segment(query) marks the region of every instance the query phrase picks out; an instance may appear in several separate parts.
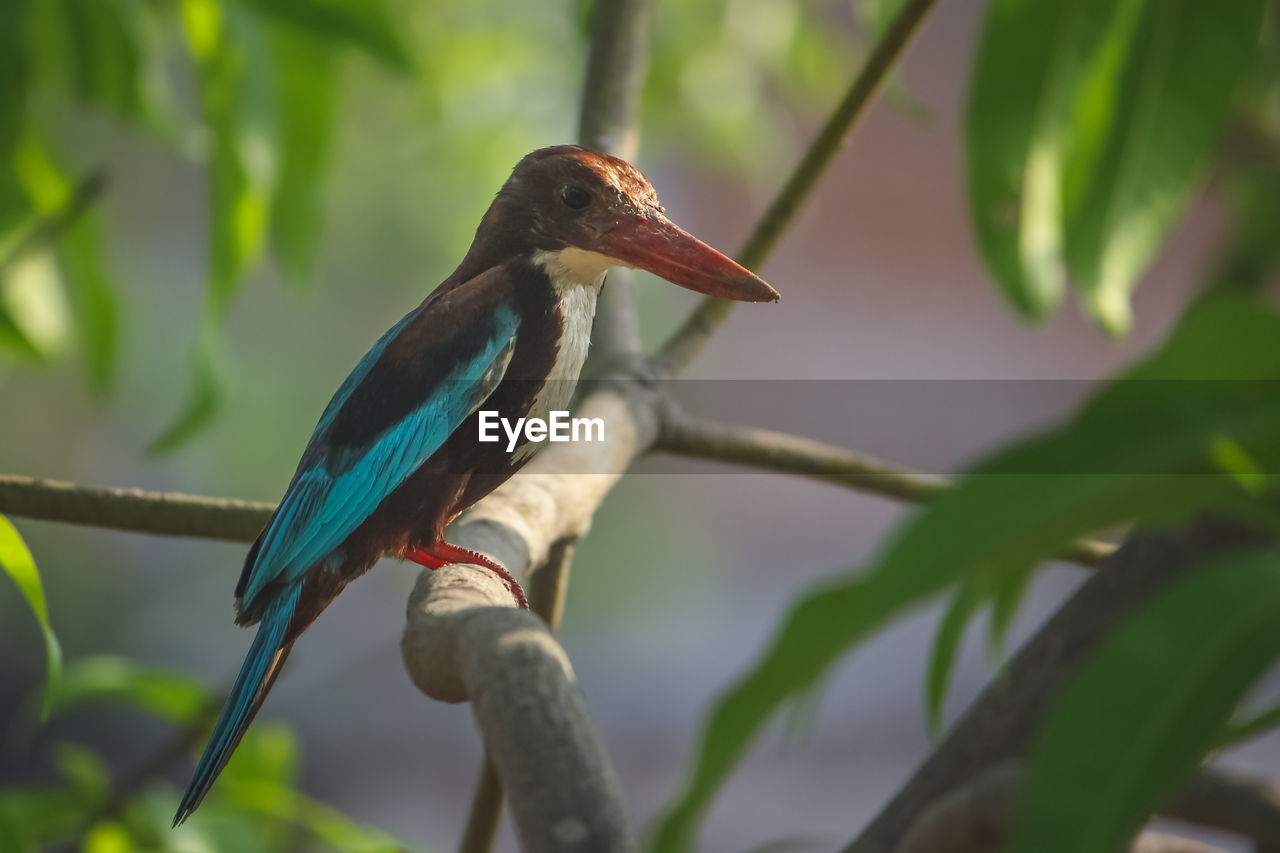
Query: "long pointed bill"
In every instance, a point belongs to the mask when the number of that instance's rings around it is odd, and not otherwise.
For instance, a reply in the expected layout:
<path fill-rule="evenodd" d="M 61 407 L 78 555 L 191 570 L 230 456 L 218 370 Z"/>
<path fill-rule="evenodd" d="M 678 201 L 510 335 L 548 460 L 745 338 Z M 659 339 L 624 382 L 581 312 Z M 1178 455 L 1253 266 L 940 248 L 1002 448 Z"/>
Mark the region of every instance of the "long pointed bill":
<path fill-rule="evenodd" d="M 624 220 L 605 236 L 601 252 L 630 266 L 644 269 L 670 282 L 698 292 L 721 298 L 750 302 L 778 301 L 780 295 L 768 284 L 745 268 L 686 232 L 661 215 L 653 215 L 646 219 L 636 218 Z"/>

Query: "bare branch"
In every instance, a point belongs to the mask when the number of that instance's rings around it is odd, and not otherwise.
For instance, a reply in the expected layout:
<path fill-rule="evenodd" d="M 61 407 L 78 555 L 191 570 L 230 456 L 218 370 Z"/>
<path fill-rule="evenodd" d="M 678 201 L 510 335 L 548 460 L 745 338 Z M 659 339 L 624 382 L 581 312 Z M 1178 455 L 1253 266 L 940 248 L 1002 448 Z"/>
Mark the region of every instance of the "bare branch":
<path fill-rule="evenodd" d="M 773 249 L 836 155 L 844 146 L 854 125 L 936 0 L 908 0 L 875 47 L 839 105 L 822 128 L 737 255 L 738 262 L 750 269 L 758 268 Z M 735 302 L 707 297 L 703 299 L 660 350 L 656 360 L 661 372 L 667 375 L 679 373 L 692 361 L 718 326 L 727 318 Z"/>
<path fill-rule="evenodd" d="M 410 599 L 402 645 L 404 660 L 414 683 L 428 695 L 447 702 L 468 699 L 510 803 L 523 849 L 532 853 L 633 851 L 638 847 L 627 826 L 618 784 L 577 689 L 567 657 L 544 623 L 529 611 L 516 608 L 510 592 L 492 572 L 478 566 L 454 565 L 421 575 Z"/>
<path fill-rule="evenodd" d="M 274 504 L 227 498 L 216 498 L 121 488 L 98 488 L 0 473 L 0 514 L 139 532 L 245 542 L 253 541 L 275 508 Z"/>
<path fill-rule="evenodd" d="M 724 423 L 689 416 L 672 405 L 664 409 L 660 435 L 653 449 L 686 457 L 723 462 L 782 473 L 798 475 L 858 491 L 918 504 L 926 503 L 947 488 L 947 482 L 912 473 L 892 464 L 829 444 L 772 430 Z M 1086 539 L 1072 543 L 1061 553 L 1060 558 L 1095 569 L 1115 548 L 1110 543 Z"/>

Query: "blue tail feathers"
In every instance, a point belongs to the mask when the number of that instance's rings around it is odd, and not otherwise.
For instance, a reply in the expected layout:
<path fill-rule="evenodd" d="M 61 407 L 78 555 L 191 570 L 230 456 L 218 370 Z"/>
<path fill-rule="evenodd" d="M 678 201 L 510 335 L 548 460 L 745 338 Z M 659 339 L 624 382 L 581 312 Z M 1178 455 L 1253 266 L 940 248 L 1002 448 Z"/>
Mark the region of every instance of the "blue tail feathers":
<path fill-rule="evenodd" d="M 295 584 L 282 591 L 267 607 L 259 626 L 258 631 L 175 815 L 173 826 L 181 824 L 199 805 L 224 767 L 261 704 L 287 654 L 285 637 L 301 592 L 302 584 Z"/>

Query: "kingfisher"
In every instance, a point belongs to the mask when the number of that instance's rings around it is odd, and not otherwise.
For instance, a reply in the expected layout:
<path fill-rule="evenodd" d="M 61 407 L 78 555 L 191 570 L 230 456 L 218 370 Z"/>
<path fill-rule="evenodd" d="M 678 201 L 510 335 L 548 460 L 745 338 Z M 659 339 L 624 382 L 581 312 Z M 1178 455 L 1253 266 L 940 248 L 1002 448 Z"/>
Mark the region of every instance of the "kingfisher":
<path fill-rule="evenodd" d="M 456 563 L 477 564 L 499 575 L 521 606 L 527 606 L 520 584 L 496 561 L 445 541 L 448 522 L 513 475 L 538 448 L 524 432 L 515 445 L 480 441 L 477 412 L 483 407 L 512 422 L 566 409 L 586 356 L 598 297 L 609 267 L 639 268 L 699 293 L 741 301 L 777 301 L 778 293 L 754 274 L 670 222 L 649 181 L 625 160 L 577 146 L 563 145 L 537 149 L 519 162 L 480 222 L 471 245 L 458 268 L 373 345 L 335 393 L 320 417 L 282 500 L 248 552 L 235 592 L 236 623 L 259 628 L 177 811 L 175 828 L 199 806 L 256 714 L 298 637 L 348 583 L 386 555 L 434 568 Z"/>

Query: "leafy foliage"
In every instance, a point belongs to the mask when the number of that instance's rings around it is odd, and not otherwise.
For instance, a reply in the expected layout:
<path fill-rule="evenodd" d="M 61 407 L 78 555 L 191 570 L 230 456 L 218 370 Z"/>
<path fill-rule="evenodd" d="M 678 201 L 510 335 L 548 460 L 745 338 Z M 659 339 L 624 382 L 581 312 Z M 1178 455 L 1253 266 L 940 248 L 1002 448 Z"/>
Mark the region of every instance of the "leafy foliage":
<path fill-rule="evenodd" d="M 1129 293 L 1185 204 L 1231 111 L 1233 95 L 1256 53 L 1266 0 L 1235 0 L 1211 6 L 1191 0 L 1124 2 L 995 0 L 990 7 L 976 67 L 967 118 L 967 149 L 971 211 L 980 246 L 994 277 L 1016 307 L 1028 317 L 1042 317 L 1057 306 L 1068 271 L 1090 311 L 1112 332 L 1124 332 L 1130 324 Z"/>
<path fill-rule="evenodd" d="M 1079 535 L 1120 524 L 1171 521 L 1208 508 L 1275 524 L 1272 505 L 1219 469 L 1212 454 L 1216 436 L 1227 435 L 1267 470 L 1280 470 L 1280 395 L 1274 394 L 1280 375 L 1280 316 L 1255 297 L 1217 293 L 1193 308 L 1158 353 L 1097 393 L 1068 424 L 1010 447 L 979 465 L 901 529 L 866 571 L 822 586 L 794 605 L 763 657 L 717 703 L 706 724 L 691 782 L 660 824 L 660 849 L 687 850 L 698 818 L 768 718 L 789 698 L 802 695 L 849 650 L 891 619 L 954 584 L 963 584 L 946 622 L 929 696 L 940 703 L 958 630 L 985 597 L 997 602 L 997 622 L 1006 626 L 1033 567 Z"/>
<path fill-rule="evenodd" d="M 1197 767 L 1246 690 L 1280 655 L 1280 629 L 1274 616 L 1280 606 L 1280 561 L 1274 553 L 1252 553 L 1225 558 L 1203 565 L 1132 616 L 1098 650 L 1056 704 L 1033 751 L 1030 775 L 1009 849 L 1013 853 L 1120 849 L 1167 795 Z"/>
<path fill-rule="evenodd" d="M 32 611 L 43 634 L 46 650 L 46 674 L 47 682 L 44 700 L 44 714 L 48 713 L 52 705 L 53 697 L 59 688 L 62 668 L 61 648 L 50 622 L 43 586 L 33 557 L 16 529 L 6 517 L 0 515 L 0 568 L 13 580 Z"/>

